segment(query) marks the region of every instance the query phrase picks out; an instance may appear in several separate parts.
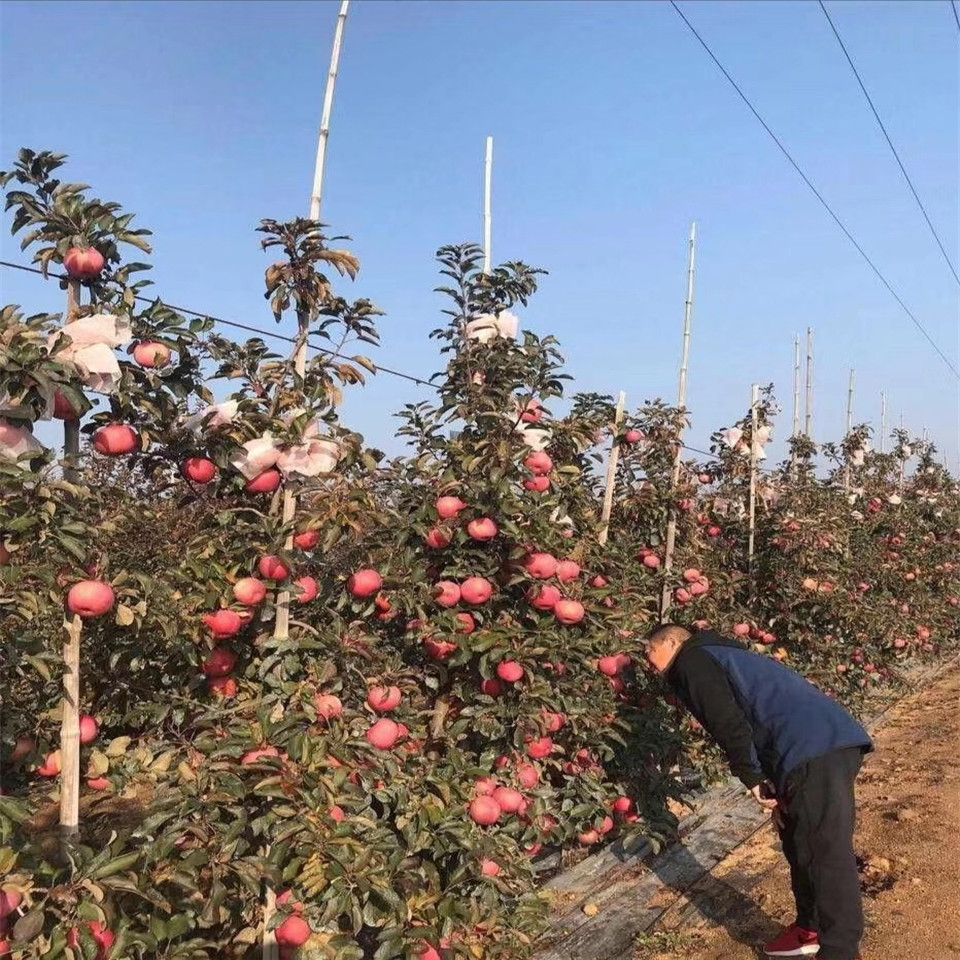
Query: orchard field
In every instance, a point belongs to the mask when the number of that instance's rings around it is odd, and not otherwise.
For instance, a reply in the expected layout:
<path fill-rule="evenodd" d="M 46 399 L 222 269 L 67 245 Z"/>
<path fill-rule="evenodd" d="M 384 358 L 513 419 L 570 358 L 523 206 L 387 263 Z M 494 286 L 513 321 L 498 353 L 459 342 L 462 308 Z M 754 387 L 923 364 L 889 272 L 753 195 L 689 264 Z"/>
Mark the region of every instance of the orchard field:
<path fill-rule="evenodd" d="M 63 156 L 24 150 L 2 178 L 11 228 L 36 263 L 64 288 L 65 313 L 45 316 L 11 304 L 0 313 L 0 957 L 147 958 L 309 957 L 354 960 L 528 957 L 550 911 L 536 867 L 549 852 L 591 849 L 632 832 L 666 843 L 678 825 L 670 803 L 717 778 L 723 764 L 643 665 L 638 639 L 662 618 L 718 629 L 787 664 L 858 712 L 871 691 L 896 687 L 904 669 L 955 651 L 960 621 L 960 492 L 928 443 L 895 431 L 890 453 L 872 451 L 867 425 L 821 447 L 795 436 L 787 463 L 757 472 L 755 528 L 751 532 L 749 493 L 778 411 L 771 387 L 737 424 L 718 424 L 708 460 L 690 459 L 680 440 L 688 412 L 655 398 L 617 422 L 613 397 L 574 393 L 556 339 L 523 329 L 518 317 L 536 292 L 540 271 L 515 261 L 483 273 L 481 250 L 465 244 L 437 252 L 443 310 L 433 335 L 440 357 L 431 400 L 400 410 L 399 431 L 410 453 L 390 461 L 339 418 L 342 395 L 376 374 L 377 306 L 344 296 L 360 262 L 316 221 L 261 222 L 268 321 L 296 320 L 289 355 L 278 355 L 259 337 L 237 343 L 211 320 L 188 319 L 166 305 L 147 280 L 148 233 L 121 209 L 66 179 Z M 32 430 L 47 419 L 63 420 L 67 452 L 42 446 Z M 601 521 L 610 445 L 619 448 L 609 527 Z"/>

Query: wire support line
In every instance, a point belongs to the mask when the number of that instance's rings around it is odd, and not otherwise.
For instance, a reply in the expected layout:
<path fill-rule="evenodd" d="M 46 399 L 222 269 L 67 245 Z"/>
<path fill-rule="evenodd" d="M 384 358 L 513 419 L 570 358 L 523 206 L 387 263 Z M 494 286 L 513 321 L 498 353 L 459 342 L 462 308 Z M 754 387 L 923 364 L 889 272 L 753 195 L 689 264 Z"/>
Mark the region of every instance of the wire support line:
<path fill-rule="evenodd" d="M 858 83 L 863 94 L 913 196 L 942 255 L 956 282 L 960 285 L 960 278 L 940 238 L 893 142 L 864 83 L 840 34 L 823 1 L 818 0 L 821 9 Z"/>
<path fill-rule="evenodd" d="M 201 312 L 173 305 L 161 300 L 165 306 L 182 314 L 212 321 L 219 324 L 270 337 L 290 343 L 296 343 L 296 339 L 281 334 L 217 317 Z M 401 378 L 439 391 L 440 387 L 437 384 L 403 372 L 375 364 L 378 372 Z M 12 262 L 0 260 L 0 266 L 19 270 L 41 276 L 45 276 L 41 270 Z M 721 459 L 716 455 L 685 444 L 680 445 L 683 449 L 717 460 Z M 66 275 L 47 272 L 46 278 L 67 279 Z M 160 299 L 137 296 L 137 300 L 149 303 L 153 303 Z M 331 356 L 343 356 L 327 349 L 318 347 L 317 349 Z"/>
<path fill-rule="evenodd" d="M 951 7 L 956 25 L 959 33 L 960 31 L 960 12 L 958 12 L 957 0 L 951 0 Z"/>
<path fill-rule="evenodd" d="M 145 303 L 153 303 L 158 300 L 170 309 L 187 316 L 210 320 L 217 324 L 276 339 L 288 343 L 295 344 L 297 339 L 276 332 L 252 326 L 172 304 L 160 298 L 136 296 L 136 300 Z M 70 278 L 66 275 L 49 272 L 45 275 L 42 270 L 21 264 L 0 260 L 0 266 L 15 269 L 45 277 L 65 280 Z M 411 375 L 379 365 L 371 360 L 378 371 L 426 386 L 435 387 L 433 383 Z M 350 359 L 349 357 L 311 342 L 311 344 L 317 351 L 329 356 L 344 359 Z"/>
<path fill-rule="evenodd" d="M 827 202 L 784 145 L 756 109 L 750 100 L 716 56 L 710 47 L 682 11 L 675 0 L 670 0 L 670 4 L 757 120 L 768 134 L 797 173 L 883 285 L 897 302 L 905 313 L 956 378 L 960 381 L 960 372 L 935 341 L 921 322 L 909 308 L 833 209 Z"/>

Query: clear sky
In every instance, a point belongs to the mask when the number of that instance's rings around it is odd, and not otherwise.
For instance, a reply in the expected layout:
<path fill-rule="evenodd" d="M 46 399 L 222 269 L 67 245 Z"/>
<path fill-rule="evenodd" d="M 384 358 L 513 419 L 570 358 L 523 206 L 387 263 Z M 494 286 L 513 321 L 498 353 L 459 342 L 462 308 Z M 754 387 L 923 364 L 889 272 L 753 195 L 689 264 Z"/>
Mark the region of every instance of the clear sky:
<path fill-rule="evenodd" d="M 551 270 L 522 323 L 560 337 L 578 389 L 626 394 L 631 407 L 655 396 L 675 400 L 690 221 L 697 220 L 700 235 L 689 396 L 695 446 L 745 411 L 752 381 L 775 382 L 784 408 L 778 442 L 791 428 L 793 336 L 812 324 L 816 338 L 815 438 L 841 438 L 850 366 L 857 368 L 855 419 L 879 421 L 880 391 L 887 390 L 891 422 L 930 430 L 954 466 L 958 457 L 959 384 L 824 212 L 667 2 L 424 0 L 354 0 L 347 25 L 330 142 L 323 219 L 350 237 L 364 268 L 353 289 L 386 309 L 378 361 L 424 377 L 438 369 L 438 354 L 426 335 L 440 319 L 433 254 L 441 244 L 480 239 L 484 137 L 494 135 L 494 258 L 523 260 Z M 118 200 L 154 232 L 156 290 L 169 302 L 266 327 L 274 325 L 262 295 L 263 254 L 253 231 L 260 218 L 307 215 L 319 119 L 338 2 L 56 2 L 9 0 L 0 6 L 2 167 L 22 145 L 69 153 L 69 179 L 92 183 L 103 198 Z M 944 264 L 816 2 L 685 2 L 683 10 L 953 363 L 960 351 L 957 284 Z M 955 265 L 960 257 L 958 179 L 960 164 L 960 35 L 947 0 L 832 1 L 829 8 Z M 344 419 L 374 443 L 396 452 L 391 414 L 426 391 L 384 374 L 345 404 Z M 3 299 L 36 311 L 61 309 L 61 292 L 35 278 L 2 269 Z M 2 258 L 26 262 L 4 221 Z"/>

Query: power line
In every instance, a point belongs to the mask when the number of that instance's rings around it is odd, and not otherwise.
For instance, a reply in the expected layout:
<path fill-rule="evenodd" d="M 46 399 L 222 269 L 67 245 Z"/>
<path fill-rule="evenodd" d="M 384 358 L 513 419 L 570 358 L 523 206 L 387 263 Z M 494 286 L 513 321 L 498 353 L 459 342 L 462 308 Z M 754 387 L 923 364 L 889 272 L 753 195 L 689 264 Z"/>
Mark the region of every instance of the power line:
<path fill-rule="evenodd" d="M 960 380 L 960 372 L 943 352 L 911 310 L 907 306 L 851 233 L 801 168 L 781 141 L 772 130 L 740 87 L 721 63 L 702 37 L 684 14 L 675 0 L 670 0 L 671 5 L 740 97 L 823 207 L 855 248 L 870 268 L 957 379 Z"/>
<path fill-rule="evenodd" d="M 900 157 L 865 85 L 823 1 L 817 0 L 856 79 L 884 136 L 906 182 L 939 248 L 942 255 L 956 282 L 960 285 L 960 276 L 951 261 L 937 232 Z M 955 15 L 957 9 L 953 7 Z"/>
<path fill-rule="evenodd" d="M 951 0 L 951 7 L 955 21 L 957 26 L 958 32 L 960 32 L 960 13 L 958 13 L 957 0 Z"/>
<path fill-rule="evenodd" d="M 161 301 L 166 307 L 185 315 L 210 320 L 215 323 L 272 338 L 292 344 L 297 343 L 296 339 L 282 334 L 218 317 Z M 435 385 L 423 379 L 373 363 L 377 371 L 411 381 L 421 385 L 435 387 Z M 60 279 L 70 279 L 66 275 L 51 273 L 44 274 L 41 270 L 12 262 L 0 261 L 0 266 L 11 268 L 38 275 Z M 346 359 L 350 358 L 315 343 L 311 343 L 317 351 L 332 357 Z M 145 303 L 155 303 L 155 298 L 136 296 L 136 300 Z"/>

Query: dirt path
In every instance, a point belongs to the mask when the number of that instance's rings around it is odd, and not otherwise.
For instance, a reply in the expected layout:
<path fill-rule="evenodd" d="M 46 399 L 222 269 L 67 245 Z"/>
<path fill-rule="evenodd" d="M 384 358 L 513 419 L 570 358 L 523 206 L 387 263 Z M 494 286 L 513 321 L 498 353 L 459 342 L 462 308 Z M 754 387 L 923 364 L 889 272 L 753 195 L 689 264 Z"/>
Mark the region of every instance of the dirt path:
<path fill-rule="evenodd" d="M 878 750 L 867 758 L 858 782 L 859 820 L 856 848 L 861 858 L 868 929 L 862 950 L 864 960 L 960 960 L 960 668 L 954 667 L 932 686 L 906 699 L 889 712 L 874 739 Z M 763 954 L 756 948 L 794 918 L 786 865 L 769 824 L 719 864 L 663 916 L 654 931 L 638 942 L 636 960 L 751 960 Z"/>

